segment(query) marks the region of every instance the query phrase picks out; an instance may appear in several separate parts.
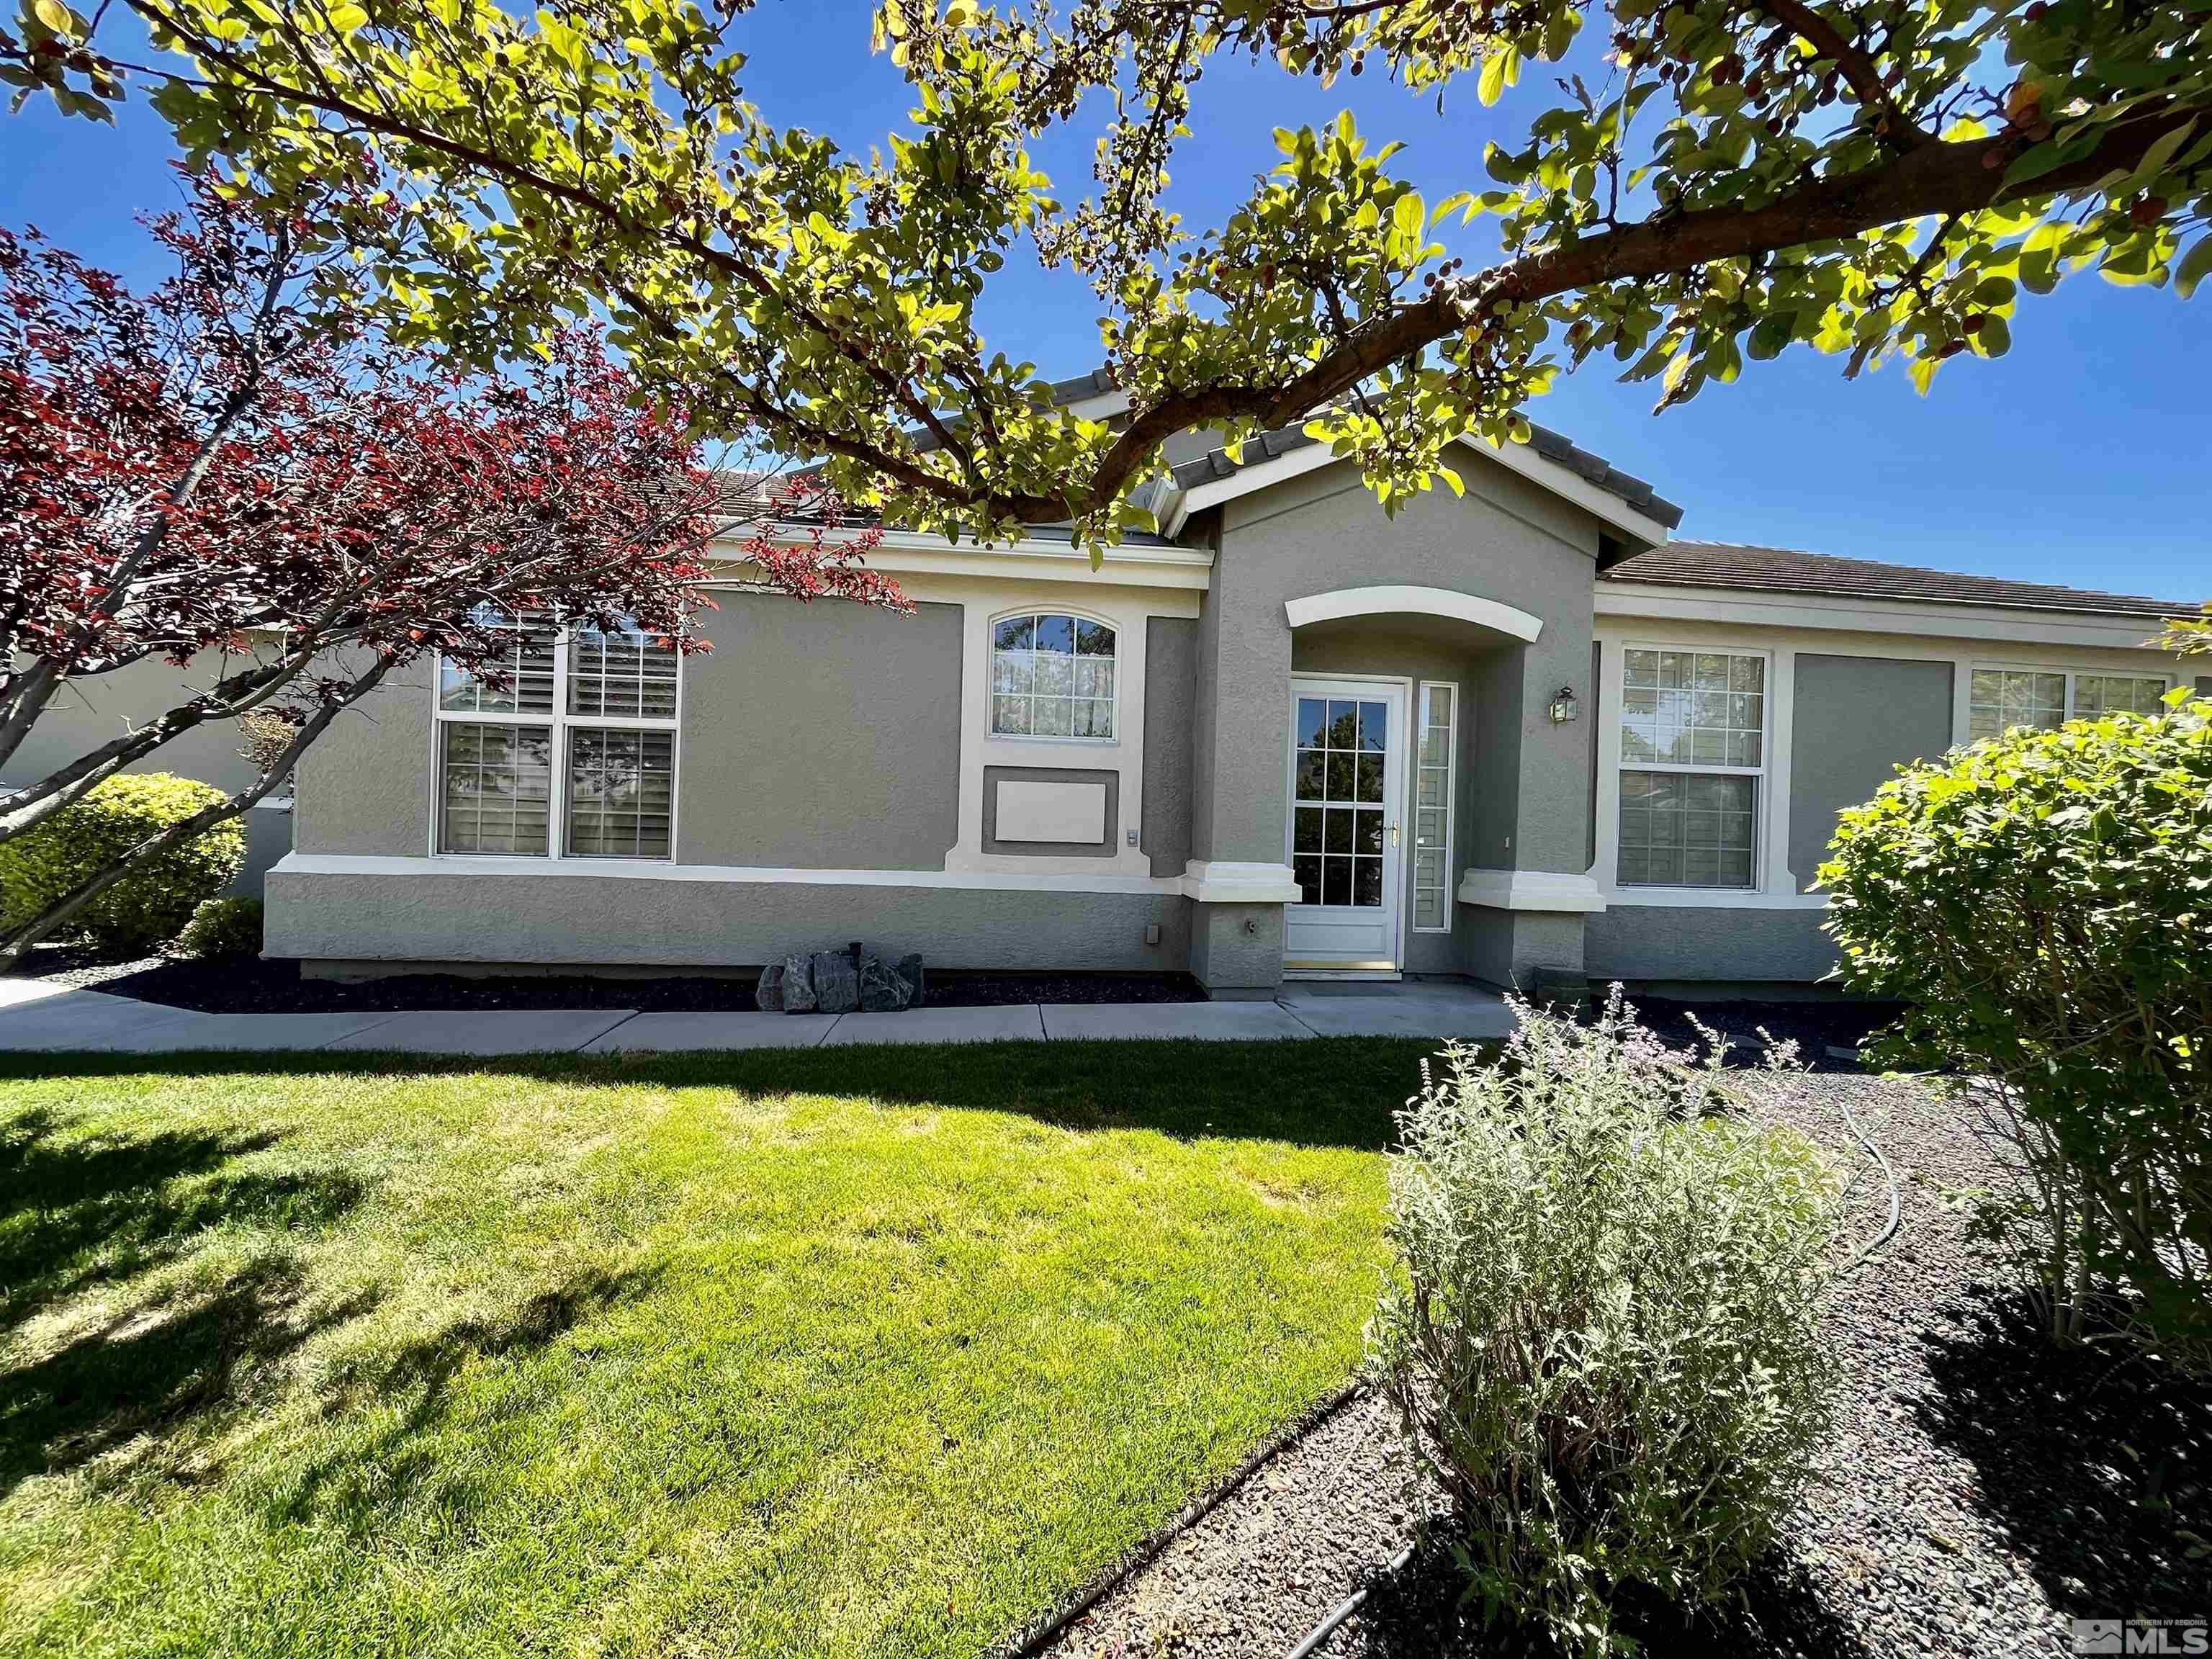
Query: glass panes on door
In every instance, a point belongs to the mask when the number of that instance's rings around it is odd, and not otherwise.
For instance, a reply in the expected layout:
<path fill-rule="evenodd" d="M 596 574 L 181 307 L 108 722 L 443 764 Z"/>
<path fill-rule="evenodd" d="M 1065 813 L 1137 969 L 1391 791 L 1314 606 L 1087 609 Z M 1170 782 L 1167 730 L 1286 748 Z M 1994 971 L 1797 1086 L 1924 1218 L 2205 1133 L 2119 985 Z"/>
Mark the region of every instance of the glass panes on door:
<path fill-rule="evenodd" d="M 1376 701 L 1301 696 L 1297 702 L 1292 863 L 1304 904 L 1378 909 L 1382 904 L 1385 765 L 1390 738 L 1387 703 Z"/>
<path fill-rule="evenodd" d="M 1414 813 L 1414 927 L 1426 931 L 1449 931 L 1451 918 L 1450 864 L 1453 748 L 1455 688 L 1447 684 L 1424 684 L 1421 691 Z"/>

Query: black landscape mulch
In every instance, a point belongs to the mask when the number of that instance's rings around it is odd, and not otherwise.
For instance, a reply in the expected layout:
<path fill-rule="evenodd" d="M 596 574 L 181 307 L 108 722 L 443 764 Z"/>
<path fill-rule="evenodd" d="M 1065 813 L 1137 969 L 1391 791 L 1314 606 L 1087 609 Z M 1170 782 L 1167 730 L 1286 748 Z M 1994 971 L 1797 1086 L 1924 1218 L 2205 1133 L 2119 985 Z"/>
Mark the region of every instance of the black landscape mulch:
<path fill-rule="evenodd" d="M 755 977 L 692 975 L 629 978 L 583 975 L 471 976 L 432 974 L 401 975 L 355 982 L 301 978 L 295 963 L 246 957 L 207 962 L 158 957 L 120 963 L 88 958 L 80 952 L 42 951 L 29 966 L 31 975 L 154 1003 L 209 1012 L 286 1012 L 622 1008 L 653 1012 L 753 1011 Z M 1073 975 L 933 973 L 927 973 L 926 1002 L 928 1006 L 975 1006 L 1031 1003 L 1183 1002 L 1203 1000 L 1203 993 L 1189 975 Z"/>

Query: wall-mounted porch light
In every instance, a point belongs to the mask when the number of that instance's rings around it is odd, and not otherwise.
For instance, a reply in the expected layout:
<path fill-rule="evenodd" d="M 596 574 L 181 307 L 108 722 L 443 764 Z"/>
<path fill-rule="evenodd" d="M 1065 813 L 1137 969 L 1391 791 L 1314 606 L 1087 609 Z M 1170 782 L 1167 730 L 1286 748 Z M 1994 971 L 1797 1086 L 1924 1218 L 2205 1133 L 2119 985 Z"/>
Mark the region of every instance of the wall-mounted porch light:
<path fill-rule="evenodd" d="M 1572 722 L 1578 718 L 1578 707 L 1577 696 L 1571 685 L 1561 687 L 1554 695 L 1548 706 L 1550 718 L 1553 723 L 1561 725 Z"/>

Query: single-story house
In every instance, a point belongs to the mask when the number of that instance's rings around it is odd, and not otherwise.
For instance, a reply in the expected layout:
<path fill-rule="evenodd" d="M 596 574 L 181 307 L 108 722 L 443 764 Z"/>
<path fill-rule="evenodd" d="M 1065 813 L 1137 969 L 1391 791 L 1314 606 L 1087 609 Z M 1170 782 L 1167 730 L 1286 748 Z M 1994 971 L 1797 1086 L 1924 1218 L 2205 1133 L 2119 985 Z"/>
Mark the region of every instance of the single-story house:
<path fill-rule="evenodd" d="M 1562 978 L 1735 986 L 1814 981 L 1832 965 L 1813 881 L 1839 809 L 1868 798 L 1894 767 L 2009 725 L 2156 703 L 2183 669 L 2145 643 L 2182 605 L 1771 549 L 1672 540 L 1680 510 L 1595 455 L 1543 430 L 1528 445 L 1459 447 L 1463 496 L 1439 489 L 1387 519 L 1352 468 L 1294 430 L 1269 434 L 1234 461 L 1206 434 L 1184 434 L 1152 503 L 1160 527 L 1091 563 L 1058 528 L 994 549 L 892 532 L 872 557 L 916 602 L 914 616 L 752 592 L 733 566 L 702 622 L 713 652 L 680 659 L 641 637 L 517 635 L 517 683 L 505 694 L 431 665 L 342 718 L 299 769 L 292 849 L 266 873 L 266 951 L 323 975 L 547 963 L 621 970 L 741 969 L 854 939 L 954 969 L 1188 970 L 1217 998 L 1272 997 L 1285 976 L 1460 975 L 1498 986 Z M 1101 376 L 1060 390 L 1095 418 L 1127 405 Z"/>

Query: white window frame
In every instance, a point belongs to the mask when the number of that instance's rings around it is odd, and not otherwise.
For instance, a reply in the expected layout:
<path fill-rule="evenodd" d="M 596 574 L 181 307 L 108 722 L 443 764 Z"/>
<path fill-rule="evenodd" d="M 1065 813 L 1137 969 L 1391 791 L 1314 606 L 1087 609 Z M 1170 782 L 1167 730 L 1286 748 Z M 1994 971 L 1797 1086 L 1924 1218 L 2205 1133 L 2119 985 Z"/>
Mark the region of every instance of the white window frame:
<path fill-rule="evenodd" d="M 2141 672 L 2130 668 L 2070 668 L 2051 664 L 2020 660 L 1974 659 L 1969 661 L 1959 696 L 1956 741 L 1962 744 L 1981 740 L 1973 738 L 1972 676 L 1978 672 L 2051 675 L 2063 678 L 2064 686 L 2063 722 L 2084 718 L 2078 711 L 2077 686 L 2081 678 L 2156 680 L 2170 693 L 2177 683 L 2170 673 Z"/>
<path fill-rule="evenodd" d="M 1412 724 L 1416 726 L 1411 774 L 1410 825 L 1413 857 L 1407 880 L 1412 898 L 1407 921 L 1412 933 L 1448 936 L 1452 931 L 1456 900 L 1454 858 L 1455 819 L 1456 754 L 1465 704 L 1458 681 L 1422 680 L 1416 684 Z M 1426 719 L 1428 696 L 1432 687 L 1450 692 L 1452 711 L 1444 758 L 1443 823 L 1442 846 L 1442 926 L 1422 927 L 1418 921 L 1419 893 L 1423 890 L 1419 878 L 1420 792 L 1420 773 L 1425 769 L 1420 757 L 1429 724 Z"/>
<path fill-rule="evenodd" d="M 1605 679 L 1613 691 L 1612 705 L 1604 716 L 1611 724 L 1609 748 L 1613 755 L 1611 799 L 1612 887 L 1637 895 L 1731 895 L 1747 898 L 1765 891 L 1772 813 L 1771 780 L 1777 765 L 1778 662 L 1775 650 L 1741 643 L 1629 641 L 1605 647 L 1620 659 Z M 1634 651 L 1653 651 L 1682 654 L 1713 654 L 1759 659 L 1763 662 L 1760 742 L 1761 764 L 1756 768 L 1633 761 L 1620 750 L 1620 732 L 1626 720 L 1626 658 Z M 1620 778 L 1629 770 L 1694 775 L 1746 776 L 1754 779 L 1750 878 L 1747 884 L 1660 884 L 1625 881 L 1620 875 Z"/>
<path fill-rule="evenodd" d="M 450 710 L 442 707 L 442 680 L 447 661 L 441 653 L 434 656 L 428 692 L 432 712 L 428 852 L 434 859 L 496 860 L 505 863 L 566 861 L 580 866 L 674 864 L 678 846 L 685 675 L 682 653 L 676 655 L 674 714 L 669 718 L 568 714 L 570 653 L 575 629 L 564 625 L 556 631 L 553 646 L 552 708 L 547 712 Z M 547 851 L 543 854 L 447 851 L 441 845 L 444 811 L 445 726 L 451 724 L 550 727 L 552 755 Z M 671 735 L 670 851 L 665 857 L 570 853 L 566 849 L 570 731 L 612 729 L 666 732 Z"/>
<path fill-rule="evenodd" d="M 1033 744 L 1111 748 L 1121 744 L 1124 716 L 1125 624 L 1096 612 L 1062 605 L 1039 603 L 1024 606 L 1012 606 L 990 614 L 985 621 L 983 673 L 985 684 L 984 739 L 995 744 Z M 994 727 L 997 693 L 995 681 L 996 632 L 1002 623 L 1026 617 L 1063 617 L 1109 629 L 1115 641 L 1113 656 L 1115 690 L 1112 700 L 1113 734 L 1106 736 L 1000 732 Z"/>

